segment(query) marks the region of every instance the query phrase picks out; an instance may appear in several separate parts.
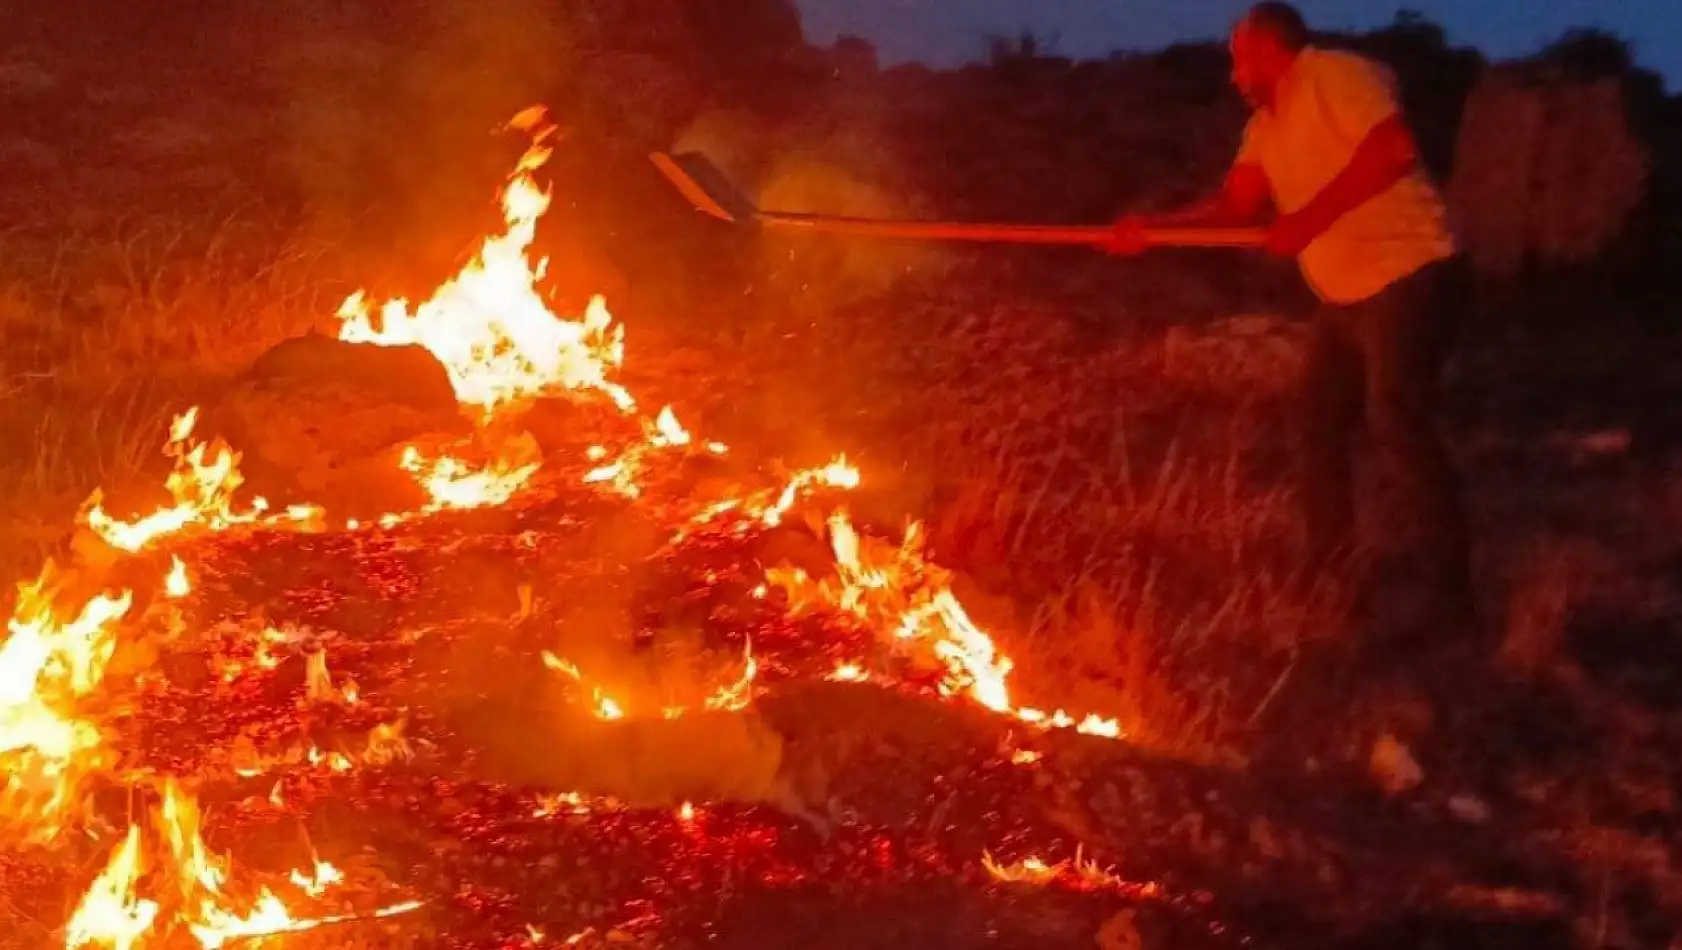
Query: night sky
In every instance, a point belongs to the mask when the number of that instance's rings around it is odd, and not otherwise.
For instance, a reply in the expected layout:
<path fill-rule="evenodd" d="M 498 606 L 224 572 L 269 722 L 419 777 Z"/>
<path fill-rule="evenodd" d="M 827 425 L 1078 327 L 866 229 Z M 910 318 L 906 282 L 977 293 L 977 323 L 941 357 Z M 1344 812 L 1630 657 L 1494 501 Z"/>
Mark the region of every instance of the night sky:
<path fill-rule="evenodd" d="M 1079 57 L 1098 56 L 1117 48 L 1149 50 L 1177 41 L 1223 36 L 1233 19 L 1249 6 L 1249 0 L 798 0 L 810 40 L 825 44 L 842 32 L 862 35 L 875 42 L 885 65 L 913 59 L 944 66 L 978 56 L 991 32 L 1014 35 L 1026 28 L 1045 38 L 1056 32 L 1055 52 Z M 1633 41 L 1638 62 L 1664 72 L 1670 91 L 1682 90 L 1682 0 L 1297 0 L 1311 25 L 1328 28 L 1365 28 L 1389 23 L 1398 7 L 1413 8 L 1446 27 L 1451 43 L 1474 45 L 1496 59 L 1535 51 L 1573 26 L 1599 26 Z"/>

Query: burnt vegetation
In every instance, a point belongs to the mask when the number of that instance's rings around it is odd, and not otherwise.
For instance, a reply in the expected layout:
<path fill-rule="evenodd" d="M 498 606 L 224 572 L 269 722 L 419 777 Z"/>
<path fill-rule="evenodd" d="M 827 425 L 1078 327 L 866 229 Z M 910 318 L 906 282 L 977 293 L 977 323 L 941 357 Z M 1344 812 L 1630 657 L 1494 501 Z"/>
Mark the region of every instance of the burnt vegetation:
<path fill-rule="evenodd" d="M 396 426 L 367 381 L 254 390 L 252 364 L 280 342 L 322 330 L 351 290 L 424 298 L 501 219 L 490 201 L 523 144 L 495 133 L 520 108 L 543 102 L 562 130 L 541 176 L 556 198 L 537 235 L 556 312 L 573 316 L 598 292 L 627 329 L 627 385 L 743 455 L 809 466 L 846 451 L 867 486 L 847 502 L 865 534 L 894 540 L 913 518 L 971 614 L 1015 661 L 1014 690 L 1125 723 L 1126 744 L 1058 736 L 1035 771 L 1010 766 L 1011 726 L 957 703 L 806 683 L 766 697 L 762 720 L 629 737 L 530 726 L 562 718 L 536 655 L 555 629 L 597 631 L 609 666 L 698 637 L 725 615 L 815 676 L 839 657 L 799 651 L 851 636 L 835 618 L 786 619 L 748 597 L 760 567 L 825 559 L 805 536 L 671 552 L 651 520 L 585 491 L 536 513 L 481 511 L 388 539 L 216 540 L 202 640 L 124 660 L 167 671 L 125 733 L 165 772 L 199 770 L 205 747 L 254 742 L 290 713 L 299 675 L 218 719 L 216 658 L 256 614 L 315 630 L 367 694 L 403 708 L 449 769 L 379 772 L 349 791 L 298 790 L 315 842 L 364 857 L 356 882 L 399 880 L 431 909 L 355 938 L 379 946 L 531 946 L 594 926 L 614 941 L 751 947 L 923 943 L 1047 946 L 1416 946 L 1674 946 L 1682 903 L 1676 690 L 1682 683 L 1682 467 L 1675 267 L 1682 262 L 1682 103 L 1613 36 L 1575 32 L 1523 62 L 1492 63 L 1414 14 L 1368 34 L 1324 37 L 1392 64 L 1432 173 L 1443 182 L 1481 266 L 1478 303 L 1449 376 L 1446 420 L 1474 504 L 1481 603 L 1495 634 L 1479 656 L 1352 666 L 1344 617 L 1362 589 L 1375 627 L 1407 604 L 1406 577 L 1384 573 L 1407 526 L 1382 513 L 1363 527 L 1366 573 L 1298 581 L 1290 406 L 1308 297 L 1291 266 L 1218 251 L 1169 251 L 1123 261 L 1086 251 L 871 244 L 737 228 L 695 213 L 646 160 L 650 149 L 702 149 L 766 208 L 875 216 L 1093 223 L 1186 200 L 1219 181 L 1245 120 L 1218 43 L 1076 62 L 1049 37 L 999 37 L 964 68 L 883 67 L 864 39 L 811 47 L 786 0 L 552 0 L 224 3 L 191 15 L 78 1 L 20 13 L 1 37 L 0 332 L 5 337 L 0 562 L 18 579 L 75 553 L 68 528 L 90 490 L 142 507 L 166 471 L 157 451 L 173 413 L 235 393 L 250 397 L 240 424 L 299 439 L 248 447 L 267 464 L 360 443 L 336 425 Z M 56 859 L 18 848 L 1 857 L 0 946 L 44 946 L 111 845 L 108 838 Z M 1000 890 L 977 865 L 983 849 L 1074 855 L 1075 846 L 1151 889 Z M 590 816 L 532 802 L 590 780 L 648 808 Z M 266 785 L 227 792 L 219 804 L 237 843 Z M 583 412 L 532 422 L 585 444 L 600 422 Z M 699 824 L 671 821 L 672 805 L 713 795 Z M 287 946 L 346 946 L 334 936 L 299 934 Z"/>

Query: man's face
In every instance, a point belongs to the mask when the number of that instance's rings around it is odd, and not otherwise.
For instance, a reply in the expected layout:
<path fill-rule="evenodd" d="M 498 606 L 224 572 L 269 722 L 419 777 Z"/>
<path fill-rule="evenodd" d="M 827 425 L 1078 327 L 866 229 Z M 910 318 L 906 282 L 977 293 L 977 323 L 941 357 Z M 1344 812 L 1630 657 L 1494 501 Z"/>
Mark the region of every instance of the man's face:
<path fill-rule="evenodd" d="M 1246 101 L 1254 108 L 1264 108 L 1272 103 L 1274 90 L 1281 72 L 1278 64 L 1282 50 L 1276 40 L 1264 30 L 1255 29 L 1247 20 L 1239 23 L 1232 32 L 1229 44 L 1232 61 L 1232 82 Z"/>

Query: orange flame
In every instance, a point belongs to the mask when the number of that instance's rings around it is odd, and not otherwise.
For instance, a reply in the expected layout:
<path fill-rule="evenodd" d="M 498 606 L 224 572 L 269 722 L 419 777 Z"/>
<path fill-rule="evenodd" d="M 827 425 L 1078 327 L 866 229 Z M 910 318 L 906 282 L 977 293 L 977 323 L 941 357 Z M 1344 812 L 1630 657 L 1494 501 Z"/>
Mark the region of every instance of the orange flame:
<path fill-rule="evenodd" d="M 1123 733 L 1117 720 L 1090 715 L 1078 720 L 1060 709 L 1052 713 L 1014 705 L 1007 682 L 1015 663 L 999 652 L 991 636 L 977 626 L 950 588 L 950 574 L 924 558 L 919 524 L 911 524 L 897 549 L 862 539 L 844 510 L 831 514 L 826 525 L 836 563 L 837 577 L 818 582 L 799 568 L 774 568 L 767 572 L 767 582 L 785 591 L 796 613 L 826 606 L 850 613 L 889 637 L 897 646 L 923 648 L 947 670 L 939 688 L 944 695 L 965 695 L 986 708 L 1041 728 L 1072 728 L 1089 735 L 1117 738 Z M 854 664 L 830 674 L 832 679 L 861 678 L 863 674 Z"/>
<path fill-rule="evenodd" d="M 1079 890 L 1105 890 L 1127 886 L 1127 882 L 1101 867 L 1093 860 L 1084 857 L 1078 847 L 1074 858 L 1050 864 L 1038 856 L 1029 856 L 1010 864 L 1000 864 L 989 852 L 983 852 L 982 865 L 993 879 L 1006 883 L 1024 883 L 1039 886 L 1060 884 Z"/>
<path fill-rule="evenodd" d="M 590 685 L 595 714 L 598 718 L 611 721 L 625 718 L 624 708 L 600 688 Z M 548 668 L 563 673 L 582 685 L 587 685 L 583 675 L 577 666 L 547 651 L 543 651 L 542 656 L 543 661 Z"/>

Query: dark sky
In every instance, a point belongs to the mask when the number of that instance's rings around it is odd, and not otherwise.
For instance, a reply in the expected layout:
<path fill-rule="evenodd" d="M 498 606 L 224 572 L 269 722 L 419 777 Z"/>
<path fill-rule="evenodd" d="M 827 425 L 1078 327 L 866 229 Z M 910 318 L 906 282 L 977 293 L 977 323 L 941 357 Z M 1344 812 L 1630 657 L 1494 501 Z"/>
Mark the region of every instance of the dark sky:
<path fill-rule="evenodd" d="M 855 33 L 875 41 L 885 65 L 912 59 L 944 65 L 977 56 L 989 33 L 1017 34 L 1027 27 L 1043 37 L 1059 34 L 1054 49 L 1066 55 L 1095 56 L 1117 48 L 1155 49 L 1175 41 L 1223 36 L 1230 23 L 1249 5 L 1249 0 L 798 0 L 810 39 L 823 44 L 841 33 Z M 1452 43 L 1474 45 L 1496 58 L 1532 52 L 1576 25 L 1606 27 L 1633 42 L 1638 60 L 1665 73 L 1670 91 L 1682 90 L 1682 0 L 1298 0 L 1298 6 L 1316 27 L 1359 28 L 1381 25 L 1392 19 L 1398 7 L 1415 8 L 1446 27 Z"/>

